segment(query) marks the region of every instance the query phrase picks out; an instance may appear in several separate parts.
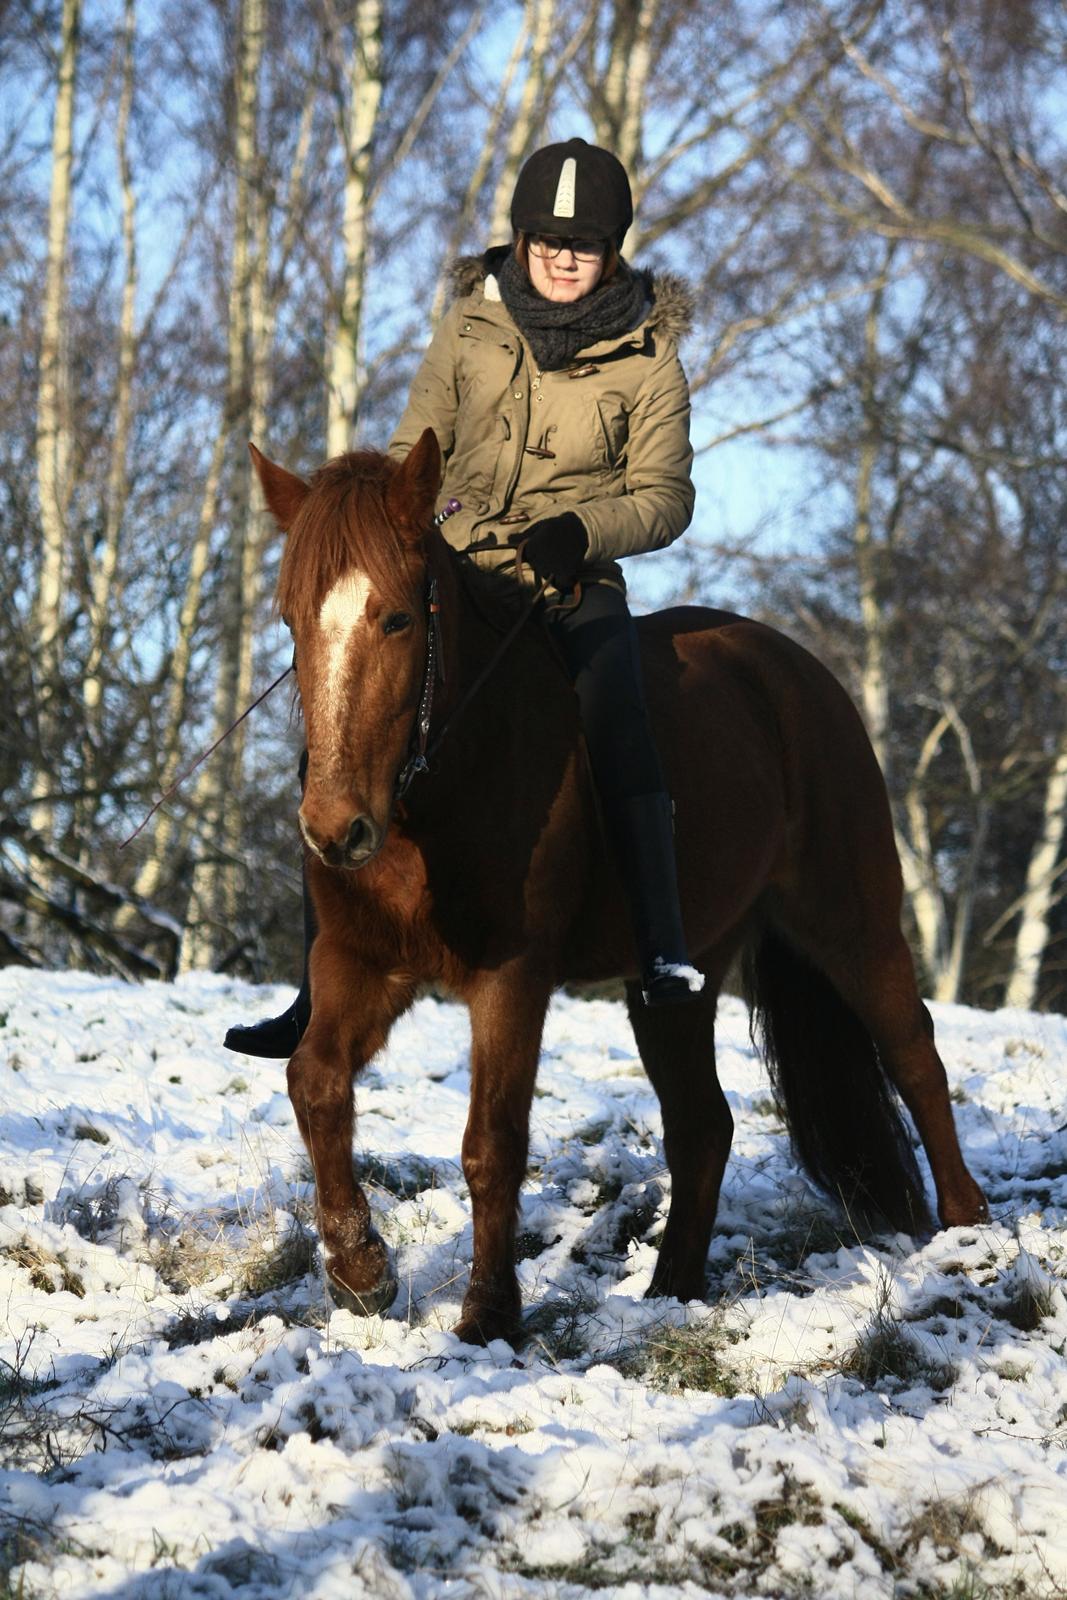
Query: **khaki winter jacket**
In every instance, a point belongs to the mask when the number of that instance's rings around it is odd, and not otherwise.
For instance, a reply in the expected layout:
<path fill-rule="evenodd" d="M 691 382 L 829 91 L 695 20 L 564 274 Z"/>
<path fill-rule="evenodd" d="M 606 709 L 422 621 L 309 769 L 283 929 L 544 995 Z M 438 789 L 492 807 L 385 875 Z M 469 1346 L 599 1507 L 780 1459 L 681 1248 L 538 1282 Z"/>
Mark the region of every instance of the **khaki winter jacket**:
<path fill-rule="evenodd" d="M 681 279 L 642 273 L 647 302 L 638 323 L 625 334 L 593 343 L 564 370 L 541 373 L 480 257 L 460 261 L 453 280 L 458 296 L 437 329 L 412 386 L 408 406 L 391 441 L 389 452 L 403 457 L 428 425 L 436 431 L 446 463 L 440 505 L 455 496 L 463 508 L 443 525 L 451 545 L 487 565 L 502 565 L 515 559 L 507 539 L 528 524 L 570 510 L 581 516 L 590 544 L 583 579 L 623 583 L 617 558 L 668 546 L 688 527 L 693 508 L 688 386 L 675 347 L 690 323 L 690 297 Z"/>

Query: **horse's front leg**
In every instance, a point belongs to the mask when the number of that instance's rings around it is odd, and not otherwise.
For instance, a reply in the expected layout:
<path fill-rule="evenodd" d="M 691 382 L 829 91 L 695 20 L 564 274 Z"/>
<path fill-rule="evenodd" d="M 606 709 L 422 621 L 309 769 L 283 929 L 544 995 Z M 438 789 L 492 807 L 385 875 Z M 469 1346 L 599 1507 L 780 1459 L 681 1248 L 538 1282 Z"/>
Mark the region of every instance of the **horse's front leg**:
<path fill-rule="evenodd" d="M 412 989 L 381 973 L 372 972 L 320 936 L 313 947 L 312 968 L 313 1013 L 307 1031 L 288 1065 L 288 1092 L 314 1171 L 319 1225 L 328 1284 L 335 1302 L 361 1316 L 386 1310 L 395 1297 L 397 1285 L 386 1246 L 372 1227 L 369 1204 L 353 1173 L 353 1078 L 383 1045 L 394 1020 L 411 1003 Z"/>
<path fill-rule="evenodd" d="M 473 1255 L 471 1276 L 456 1334 L 467 1343 L 484 1344 L 495 1338 L 513 1339 L 519 1328 L 521 1302 L 514 1261 L 514 1235 L 519 1193 L 526 1169 L 530 1108 L 551 982 L 518 961 L 483 977 L 468 998 L 472 1027 L 471 1098 L 462 1151 L 463 1169 L 471 1198 L 473 1225 Z"/>

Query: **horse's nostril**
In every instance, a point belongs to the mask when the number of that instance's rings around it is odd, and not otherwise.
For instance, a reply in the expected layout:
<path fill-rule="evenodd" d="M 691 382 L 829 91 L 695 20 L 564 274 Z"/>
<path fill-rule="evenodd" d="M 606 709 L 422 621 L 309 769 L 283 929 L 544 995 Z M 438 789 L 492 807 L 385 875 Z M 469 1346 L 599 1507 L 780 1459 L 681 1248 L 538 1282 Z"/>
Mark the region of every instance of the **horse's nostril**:
<path fill-rule="evenodd" d="M 361 817 L 356 817 L 350 826 L 347 838 L 346 847 L 349 853 L 357 852 L 366 839 L 367 831 L 365 820 Z"/>

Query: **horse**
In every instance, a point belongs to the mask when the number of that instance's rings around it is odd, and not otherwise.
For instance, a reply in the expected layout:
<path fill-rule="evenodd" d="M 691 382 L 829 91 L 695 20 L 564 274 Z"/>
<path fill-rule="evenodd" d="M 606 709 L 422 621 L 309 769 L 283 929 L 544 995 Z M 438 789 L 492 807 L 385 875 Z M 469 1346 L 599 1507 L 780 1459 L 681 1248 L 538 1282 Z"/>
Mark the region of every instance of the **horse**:
<path fill-rule="evenodd" d="M 369 450 L 333 458 L 305 481 L 252 450 L 267 504 L 286 537 L 275 601 L 294 638 L 308 759 L 298 819 L 317 931 L 310 953 L 312 1018 L 287 1068 L 289 1097 L 314 1170 L 324 1266 L 334 1301 L 364 1316 L 385 1310 L 397 1291 L 395 1274 L 353 1170 L 354 1081 L 424 985 L 433 985 L 467 1004 L 471 1027 L 471 1091 L 461 1157 L 474 1219 L 471 1273 L 455 1333 L 470 1344 L 516 1338 L 521 1327 L 514 1233 L 545 1014 L 557 986 L 621 977 L 639 1053 L 661 1105 L 670 1208 L 648 1295 L 703 1299 L 707 1256 L 734 1123 L 714 1068 L 716 996 L 739 956 L 778 1103 L 801 1165 L 821 1189 L 907 1233 L 930 1225 L 925 1196 L 897 1096 L 909 1110 L 929 1160 L 942 1227 L 986 1220 L 987 1205 L 960 1152 L 944 1071 L 901 927 L 902 880 L 884 782 L 859 715 L 841 685 L 811 654 L 769 626 L 730 613 L 683 605 L 637 620 L 650 715 L 675 806 L 678 873 L 688 945 L 706 984 L 684 1005 L 646 1006 L 620 880 L 601 824 L 573 690 L 542 626 L 509 622 L 504 594 L 523 596 L 515 579 L 501 585 L 448 545 L 433 514 L 441 483 L 441 449 L 428 429 L 402 462 Z"/>

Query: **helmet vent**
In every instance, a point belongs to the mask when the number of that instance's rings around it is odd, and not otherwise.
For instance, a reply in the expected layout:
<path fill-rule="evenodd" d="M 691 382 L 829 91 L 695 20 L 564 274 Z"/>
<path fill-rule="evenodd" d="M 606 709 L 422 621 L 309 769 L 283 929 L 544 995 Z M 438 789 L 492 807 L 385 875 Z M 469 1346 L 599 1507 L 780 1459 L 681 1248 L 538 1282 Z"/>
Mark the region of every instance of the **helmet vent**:
<path fill-rule="evenodd" d="M 553 205 L 553 215 L 562 218 L 575 218 L 575 200 L 577 164 L 575 158 L 568 158 L 563 161 Z"/>

